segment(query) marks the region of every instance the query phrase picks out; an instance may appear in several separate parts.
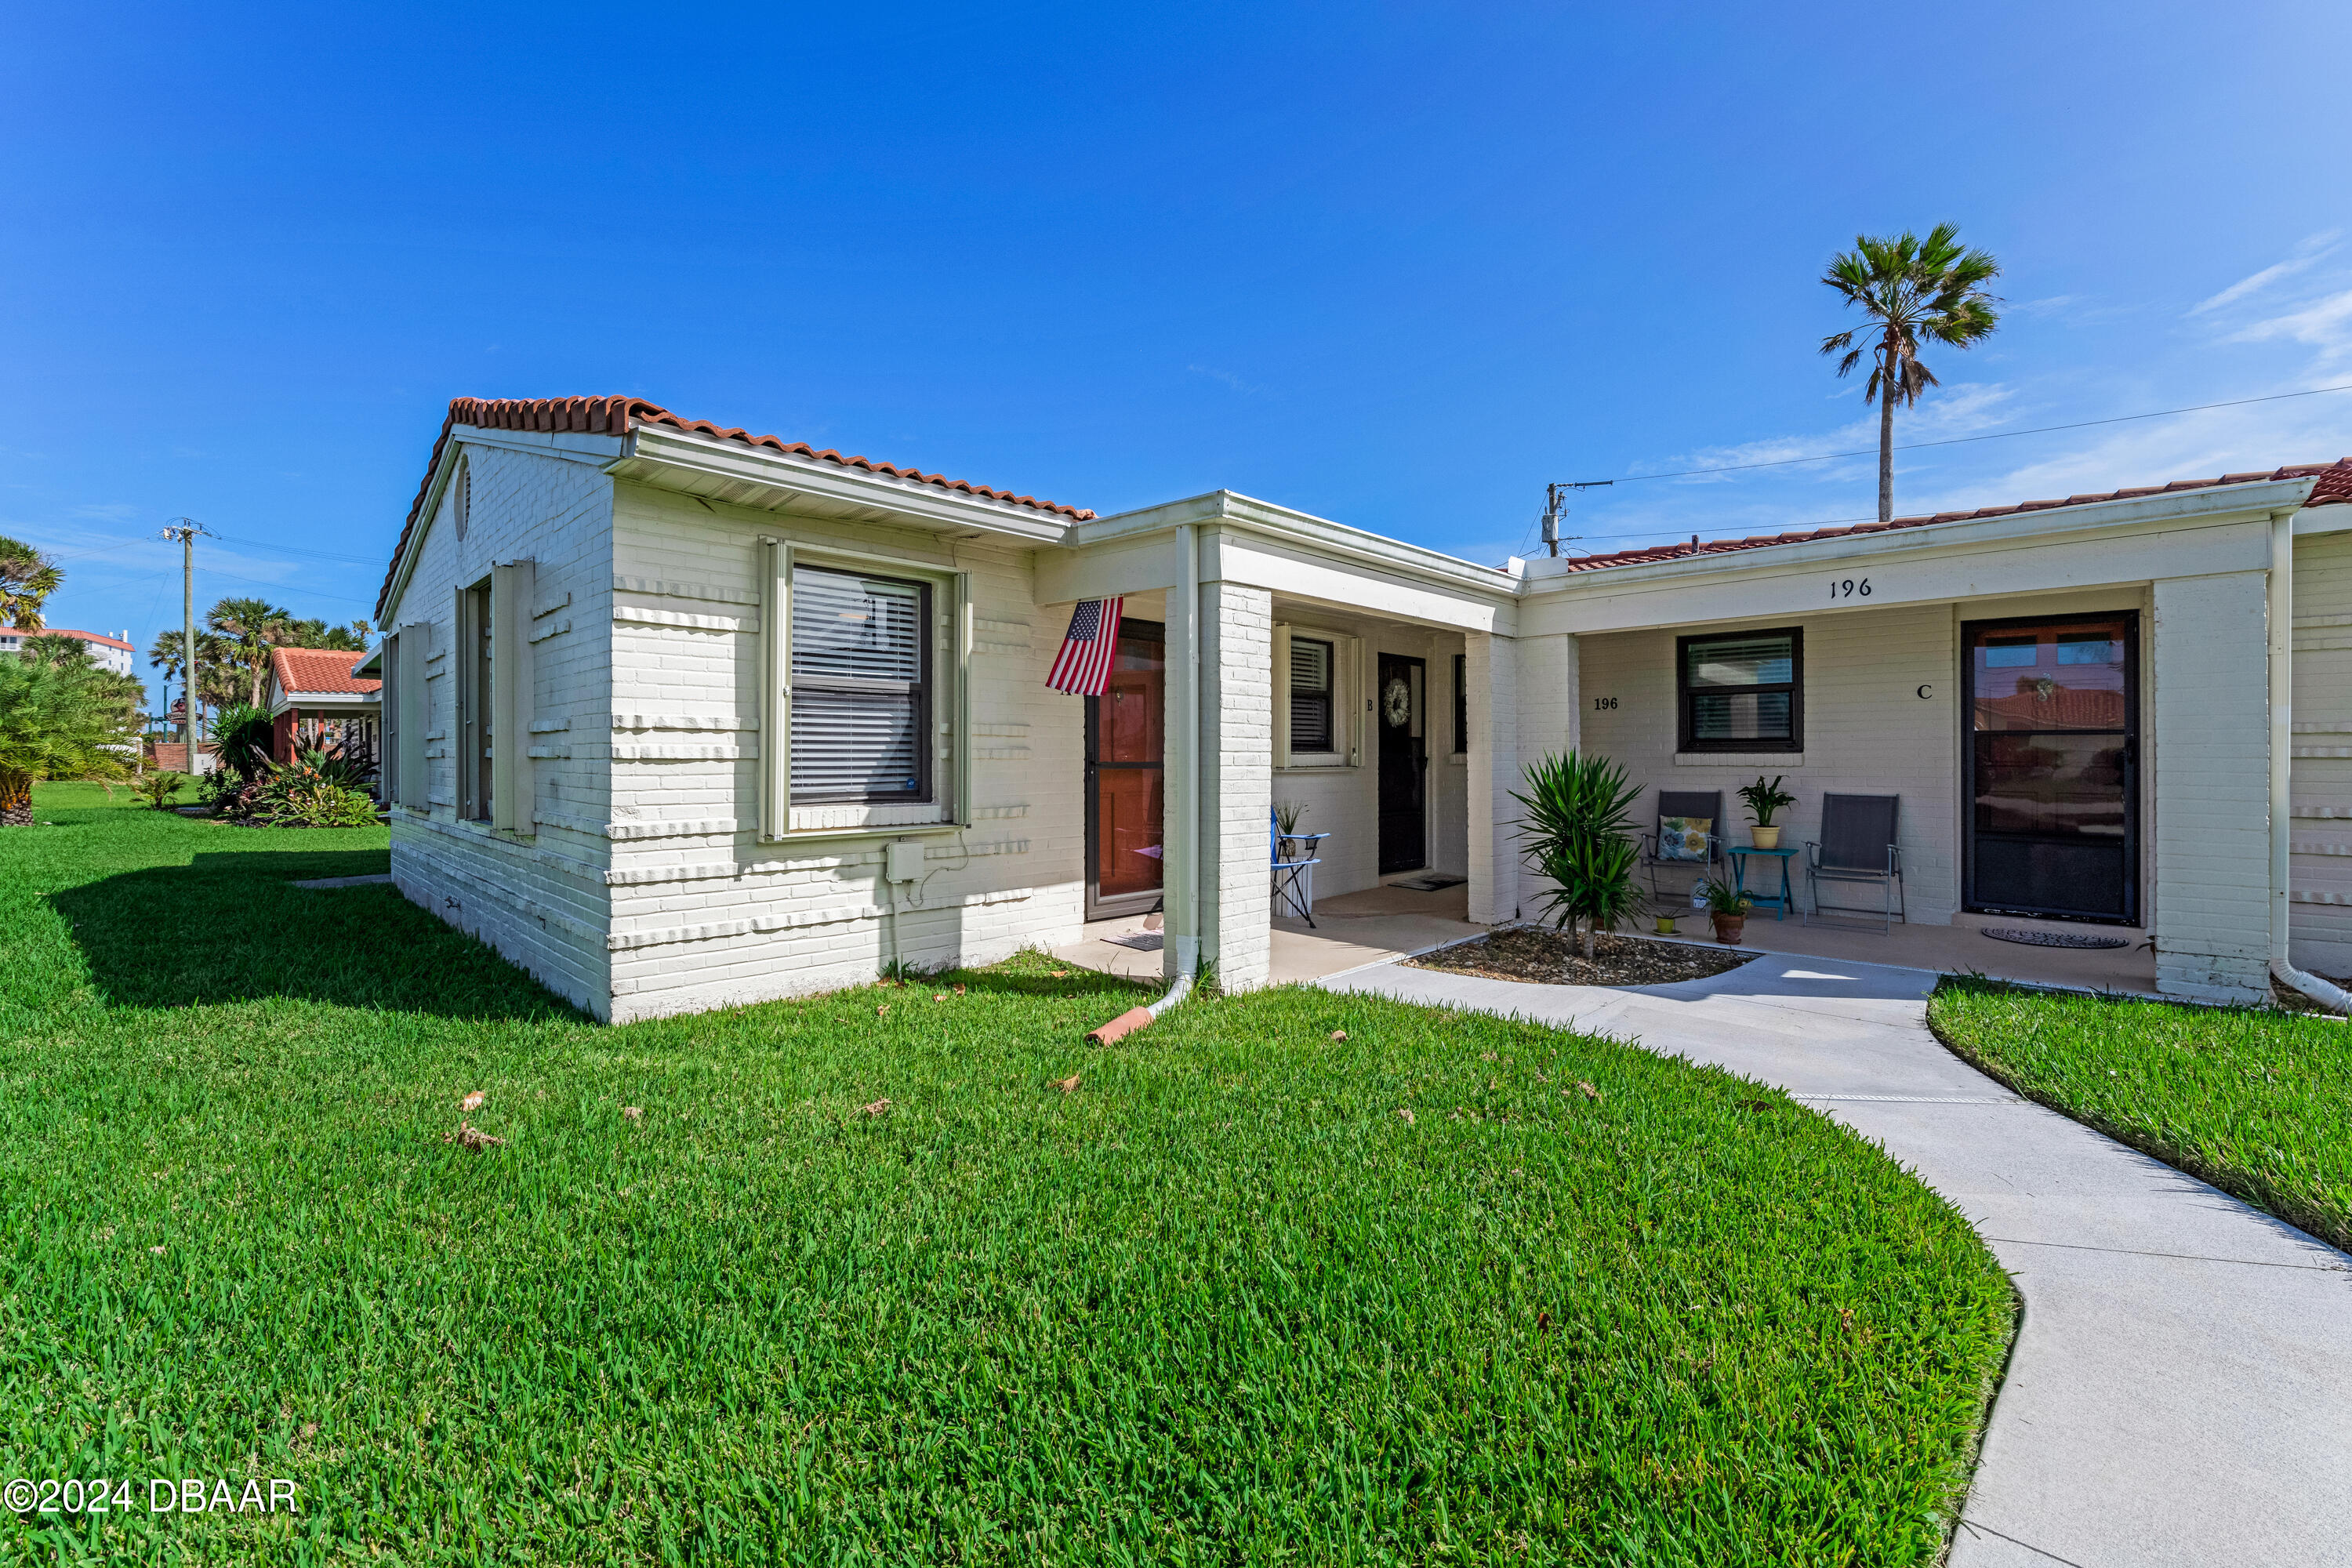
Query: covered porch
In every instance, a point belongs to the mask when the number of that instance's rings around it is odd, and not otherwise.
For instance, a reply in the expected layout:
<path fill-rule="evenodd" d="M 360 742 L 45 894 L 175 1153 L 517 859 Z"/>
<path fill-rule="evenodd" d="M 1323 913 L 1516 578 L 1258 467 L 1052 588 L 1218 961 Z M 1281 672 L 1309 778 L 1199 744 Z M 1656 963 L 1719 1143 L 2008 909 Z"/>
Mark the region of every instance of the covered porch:
<path fill-rule="evenodd" d="M 2154 953 L 2145 940 L 2117 950 L 2087 950 L 2028 946 L 1985 937 L 1981 927 L 2012 928 L 2021 922 L 1977 916 L 1942 924 L 1897 925 L 1891 931 L 1771 920 L 1769 915 L 1748 920 L 1740 946 L 1748 952 L 1805 956 L 1830 964 L 1890 964 L 1955 974 L 1977 973 L 2013 983 L 2132 995 L 2158 995 Z M 1494 928 L 1467 920 L 1466 885 L 1430 893 L 1383 886 L 1318 902 L 1316 926 L 1290 918 L 1272 921 L 1267 984 L 1307 983 L 1470 940 Z M 1084 967 L 1150 982 L 1161 975 L 1163 940 L 1145 915 L 1088 923 L 1083 940 L 1054 949 L 1055 957 Z M 1701 934 L 1654 939 L 1717 948 Z M 1626 932 L 1643 934 L 1648 922 Z"/>

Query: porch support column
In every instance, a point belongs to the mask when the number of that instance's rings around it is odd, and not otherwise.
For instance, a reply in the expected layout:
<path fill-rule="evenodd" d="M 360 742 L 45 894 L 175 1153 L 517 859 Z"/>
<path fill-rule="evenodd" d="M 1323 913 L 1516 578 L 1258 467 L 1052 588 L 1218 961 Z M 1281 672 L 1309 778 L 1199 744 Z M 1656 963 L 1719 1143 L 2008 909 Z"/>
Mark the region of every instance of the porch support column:
<path fill-rule="evenodd" d="M 1217 982 L 1229 994 L 1262 987 L 1269 978 L 1271 893 L 1269 824 L 1272 800 L 1273 678 L 1272 591 L 1231 582 L 1207 582 L 1201 586 L 1202 784 L 1197 832 L 1202 850 L 1199 921 L 1203 962 L 1213 965 Z"/>
<path fill-rule="evenodd" d="M 1519 733 L 1522 767 L 1530 764 L 1545 754 L 1579 749 L 1581 715 L 1579 639 L 1570 633 L 1518 638 L 1521 727 Z"/>
<path fill-rule="evenodd" d="M 2158 989 L 2166 995 L 2209 1003 L 2254 1003 L 2267 998 L 2271 916 L 2269 809 L 2270 749 L 2266 574 L 2246 572 L 2154 582 L 2152 731 L 2155 788 L 2152 831 Z"/>
<path fill-rule="evenodd" d="M 1519 912 L 1519 858 L 1515 829 L 1519 808 L 1511 793 L 1521 786 L 1518 641 L 1484 632 L 1465 634 L 1465 682 L 1470 734 L 1467 762 L 1468 917 L 1472 921 L 1493 924 L 1517 920 Z"/>

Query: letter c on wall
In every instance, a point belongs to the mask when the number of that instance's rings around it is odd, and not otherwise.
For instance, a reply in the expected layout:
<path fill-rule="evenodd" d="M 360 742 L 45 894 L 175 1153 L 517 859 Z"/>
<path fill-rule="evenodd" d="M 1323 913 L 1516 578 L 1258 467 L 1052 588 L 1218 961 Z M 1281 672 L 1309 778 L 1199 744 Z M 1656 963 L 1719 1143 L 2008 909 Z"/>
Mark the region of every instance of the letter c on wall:
<path fill-rule="evenodd" d="M 1923 684 L 1916 688 L 1916 695 L 1919 699 L 1926 700 L 1933 699 L 1933 688 L 1931 684 Z"/>

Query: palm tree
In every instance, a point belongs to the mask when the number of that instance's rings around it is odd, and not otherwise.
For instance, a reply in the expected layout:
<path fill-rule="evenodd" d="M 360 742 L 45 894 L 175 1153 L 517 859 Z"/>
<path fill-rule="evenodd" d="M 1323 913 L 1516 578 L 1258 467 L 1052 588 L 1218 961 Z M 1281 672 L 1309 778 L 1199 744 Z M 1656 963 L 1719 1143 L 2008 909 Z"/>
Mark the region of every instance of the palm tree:
<path fill-rule="evenodd" d="M 43 628 L 42 604 L 61 584 L 62 573 L 52 561 L 27 544 L 0 535 L 0 623 L 19 630 L 36 630 Z"/>
<path fill-rule="evenodd" d="M 1927 387 L 1939 383 L 1919 359 L 1920 339 L 1965 350 L 1997 329 L 1996 300 L 1981 287 L 2000 273 L 1999 265 L 1986 250 L 1960 248 L 1956 224 L 1938 224 L 1923 241 L 1908 230 L 1895 237 L 1857 237 L 1855 249 L 1835 256 L 1822 281 L 1871 318 L 1876 342 L 1855 348 L 1853 329 L 1831 335 L 1820 346 L 1823 354 L 1845 351 L 1837 374 L 1846 376 L 1868 353 L 1873 366 L 1864 395 L 1879 404 L 1880 437 L 1878 521 L 1893 520 L 1893 421 L 1895 404 L 1914 405 Z"/>
<path fill-rule="evenodd" d="M 215 633 L 199 630 L 196 641 L 197 667 L 196 693 L 199 703 L 217 706 L 237 699 L 242 685 L 236 678 L 241 673 L 235 661 L 235 645 L 230 639 Z M 149 651 L 151 665 L 163 671 L 167 687 L 183 680 L 182 630 L 175 628 L 159 633 Z"/>
<path fill-rule="evenodd" d="M 250 691 L 247 700 L 254 706 L 261 705 L 272 647 L 286 640 L 290 620 L 289 612 L 257 597 L 223 598 L 208 611 L 205 618 L 208 627 L 233 639 L 234 659 L 249 672 Z"/>
<path fill-rule="evenodd" d="M 367 651 L 367 622 L 355 620 L 349 626 L 329 626 L 322 618 L 306 617 L 288 622 L 280 647 L 359 652 Z"/>

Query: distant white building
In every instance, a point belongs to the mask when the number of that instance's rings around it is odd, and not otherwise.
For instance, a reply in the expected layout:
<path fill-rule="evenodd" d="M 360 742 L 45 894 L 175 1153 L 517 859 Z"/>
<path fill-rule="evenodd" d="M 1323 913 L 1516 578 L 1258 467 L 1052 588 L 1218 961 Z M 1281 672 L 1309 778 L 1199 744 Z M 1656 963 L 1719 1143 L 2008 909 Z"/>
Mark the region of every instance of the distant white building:
<path fill-rule="evenodd" d="M 36 631 L 0 627 L 0 655 L 17 653 L 28 639 L 39 637 L 60 637 L 79 640 L 87 647 L 95 662 L 109 670 L 126 676 L 132 673 L 135 649 L 126 632 L 121 637 L 79 629 L 60 628 L 42 628 Z"/>

